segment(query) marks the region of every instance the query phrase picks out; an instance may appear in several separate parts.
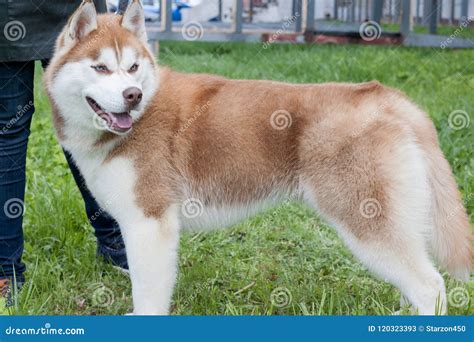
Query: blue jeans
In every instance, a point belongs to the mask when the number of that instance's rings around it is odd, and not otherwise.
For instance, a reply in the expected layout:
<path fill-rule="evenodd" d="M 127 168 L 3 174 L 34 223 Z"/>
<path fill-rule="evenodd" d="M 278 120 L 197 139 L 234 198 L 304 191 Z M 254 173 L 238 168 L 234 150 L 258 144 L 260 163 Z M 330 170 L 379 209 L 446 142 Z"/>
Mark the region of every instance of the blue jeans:
<path fill-rule="evenodd" d="M 24 281 L 25 264 L 21 261 L 23 250 L 24 240 L 22 227 L 23 211 L 23 205 L 26 179 L 25 174 L 26 154 L 32 116 L 34 112 L 33 95 L 35 62 L 14 62 L 0 63 L 0 278 L 15 278 L 19 283 Z M 105 212 L 99 206 L 85 185 L 80 173 L 69 154 L 65 150 L 65 155 L 72 173 L 84 200 L 86 212 L 93 227 L 98 241 L 98 254 L 107 258 L 120 267 L 127 268 L 126 257 L 120 230 L 116 222 Z M 47 65 L 43 61 L 43 66 Z"/>

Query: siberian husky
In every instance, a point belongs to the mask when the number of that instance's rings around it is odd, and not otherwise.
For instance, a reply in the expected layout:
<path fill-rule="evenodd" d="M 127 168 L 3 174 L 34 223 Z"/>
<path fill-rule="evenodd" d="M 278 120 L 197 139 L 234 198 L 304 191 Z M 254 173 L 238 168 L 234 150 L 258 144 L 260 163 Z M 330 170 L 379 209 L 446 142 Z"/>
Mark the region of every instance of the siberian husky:
<path fill-rule="evenodd" d="M 108 14 L 98 15 L 91 0 L 85 0 L 72 16 L 57 41 L 55 55 L 45 74 L 45 85 L 52 105 L 55 129 L 61 145 L 71 153 L 95 198 L 119 223 L 125 241 L 132 285 L 134 314 L 168 314 L 177 272 L 178 242 L 181 228 L 209 228 L 226 226 L 288 198 L 300 200 L 313 208 L 335 228 L 358 259 L 379 277 L 399 288 L 414 310 L 420 314 L 446 313 L 447 307 L 444 281 L 429 255 L 453 275 L 461 279 L 469 277 L 473 262 L 472 230 L 450 168 L 438 145 L 436 131 L 428 116 L 401 93 L 375 82 L 356 84 L 289 84 L 267 81 L 231 80 L 212 75 L 179 73 L 157 65 L 154 56 L 148 49 L 143 10 L 139 0 L 132 1 L 123 16 Z"/>

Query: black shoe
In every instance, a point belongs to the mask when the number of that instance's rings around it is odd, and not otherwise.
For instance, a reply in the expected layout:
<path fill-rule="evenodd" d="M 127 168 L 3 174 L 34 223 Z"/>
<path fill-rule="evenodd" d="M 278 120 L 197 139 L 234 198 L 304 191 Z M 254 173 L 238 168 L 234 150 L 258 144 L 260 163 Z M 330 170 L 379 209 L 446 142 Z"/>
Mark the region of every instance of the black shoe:
<path fill-rule="evenodd" d="M 5 279 L 0 279 L 0 297 L 2 297 L 5 301 L 5 307 L 12 307 L 14 303 L 14 298 L 18 293 L 20 290 L 23 284 L 23 282 L 16 282 L 16 290 L 12 285 L 13 281 L 12 280 L 8 278 L 3 278 Z"/>

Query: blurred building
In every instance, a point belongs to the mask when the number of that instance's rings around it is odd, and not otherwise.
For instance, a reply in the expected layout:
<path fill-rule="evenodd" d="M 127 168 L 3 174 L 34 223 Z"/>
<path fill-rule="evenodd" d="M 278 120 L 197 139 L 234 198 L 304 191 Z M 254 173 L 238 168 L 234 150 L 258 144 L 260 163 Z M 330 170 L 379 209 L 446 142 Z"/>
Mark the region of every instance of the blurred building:
<path fill-rule="evenodd" d="M 375 1 L 383 1 L 383 19 L 397 22 L 401 14 L 401 0 L 315 0 L 315 19 L 322 20 L 361 21 L 370 19 L 372 6 Z M 193 21 L 203 22 L 212 21 L 232 22 L 234 0 L 170 0 L 174 11 L 173 20 L 186 22 Z M 243 0 L 244 13 L 244 21 L 256 23 L 273 23 L 285 21 L 301 11 L 301 0 Z M 439 22 L 456 22 L 463 16 L 474 18 L 474 0 L 437 0 Z M 411 0 L 412 6 L 412 15 L 417 18 L 420 23 L 426 15 L 425 8 L 429 13 L 431 0 Z M 143 0 L 147 20 L 154 21 L 159 19 L 160 0 Z M 110 10 L 115 11 L 119 0 L 107 0 Z M 469 22 L 474 23 L 474 19 Z"/>
<path fill-rule="evenodd" d="M 333 19 L 358 21 L 359 20 L 366 20 L 370 18 L 370 11 L 373 1 L 383 1 L 381 0 L 315 0 L 315 18 L 319 20 L 324 19 Z M 280 22 L 294 15 L 298 10 L 298 0 L 244 0 L 244 17 L 248 20 L 256 23 L 271 22 Z M 179 2 L 188 3 L 191 7 L 182 11 L 183 21 L 206 21 L 218 17 L 225 22 L 231 22 L 233 13 L 232 11 L 234 0 L 185 0 Z M 459 20 L 462 15 L 463 0 L 438 0 L 441 21 Z M 400 15 L 401 0 L 384 0 L 384 17 L 388 17 L 392 18 Z M 413 16 L 423 16 L 427 0 L 412 0 Z M 474 0 L 467 0 L 468 6 L 468 17 L 474 17 Z M 334 14 L 337 7 L 338 15 Z M 354 5 L 354 9 L 350 8 Z"/>

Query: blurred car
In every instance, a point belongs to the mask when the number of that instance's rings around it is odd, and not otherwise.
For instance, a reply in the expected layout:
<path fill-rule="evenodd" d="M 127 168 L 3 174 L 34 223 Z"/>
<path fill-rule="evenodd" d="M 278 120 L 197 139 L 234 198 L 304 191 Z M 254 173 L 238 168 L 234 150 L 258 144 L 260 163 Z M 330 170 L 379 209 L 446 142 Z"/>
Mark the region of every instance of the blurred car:
<path fill-rule="evenodd" d="M 158 0 L 142 0 L 142 3 L 144 8 L 145 16 L 145 20 L 148 21 L 158 21 L 160 18 L 160 1 Z"/>
<path fill-rule="evenodd" d="M 143 5 L 145 14 L 145 20 L 148 22 L 152 22 L 160 20 L 160 0 L 142 0 Z M 186 3 L 181 1 L 174 0 L 172 6 L 172 21 L 181 21 L 182 16 L 181 15 L 181 11 L 183 8 L 187 8 L 191 7 Z M 107 0 L 108 8 L 109 12 L 117 12 L 119 0 Z"/>

